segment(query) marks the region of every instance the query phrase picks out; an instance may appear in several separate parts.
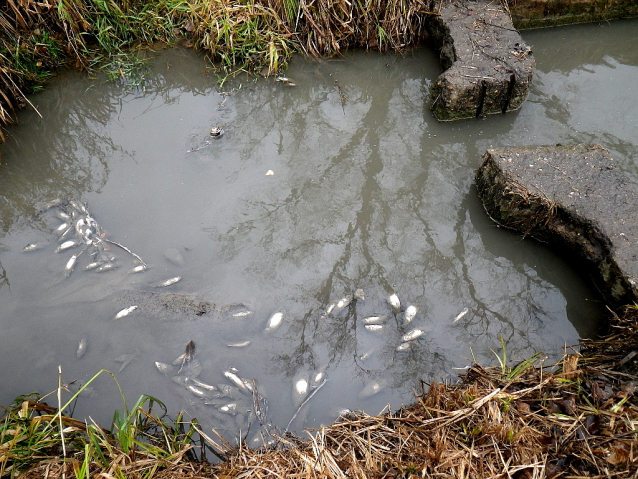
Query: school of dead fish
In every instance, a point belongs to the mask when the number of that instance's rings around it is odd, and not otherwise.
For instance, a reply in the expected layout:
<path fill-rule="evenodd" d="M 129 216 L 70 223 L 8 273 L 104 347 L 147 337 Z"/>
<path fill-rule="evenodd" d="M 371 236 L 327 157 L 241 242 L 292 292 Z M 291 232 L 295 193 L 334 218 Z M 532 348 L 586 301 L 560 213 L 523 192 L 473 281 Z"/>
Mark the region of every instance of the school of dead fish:
<path fill-rule="evenodd" d="M 222 373 L 227 382 L 214 385 L 201 381 L 198 377 L 202 370 L 201 364 L 195 358 L 195 343 L 191 341 L 185 346 L 185 351 L 170 364 L 156 361 L 156 368 L 206 405 L 213 406 L 219 420 L 227 424 L 232 417 L 234 423 L 225 426 L 239 432 L 239 437 L 248 431 L 255 420 L 259 420 L 259 430 L 252 440 L 252 446 L 267 446 L 273 443 L 274 428 L 267 418 L 268 403 L 265 394 L 257 385 L 256 380 L 249 380 L 239 376 L 236 368 L 230 368 Z M 73 272 L 81 255 L 85 253 L 91 258 L 83 270 L 101 272 L 117 268 L 116 258 L 110 251 L 110 245 L 117 246 L 132 256 L 137 264 L 127 272 L 140 273 L 148 270 L 148 265 L 136 254 L 123 245 L 106 238 L 106 234 L 90 213 L 87 204 L 74 201 L 54 200 L 45 206 L 44 213 L 63 222 L 52 229 L 58 237 L 58 244 L 53 253 L 60 253 L 82 246 L 79 252 L 74 253 L 66 262 L 63 272 L 67 278 Z M 391 318 L 395 319 L 396 327 L 402 331 L 414 321 L 419 310 L 417 306 L 410 305 L 403 309 L 397 293 L 392 293 L 386 298 L 391 312 L 362 318 L 362 322 L 366 330 L 373 332 L 383 332 Z M 293 403 L 297 409 L 291 421 L 296 417 L 299 411 L 326 382 L 325 369 L 311 373 L 301 371 L 293 378 L 292 393 Z M 327 306 L 321 319 L 336 318 L 343 314 L 355 301 L 365 301 L 364 290 L 358 289 L 353 293 L 345 296 Z M 424 328 L 414 328 L 402 334 L 400 344 L 394 349 L 398 352 L 406 352 L 416 347 L 418 339 L 427 334 Z M 386 386 L 385 381 L 372 381 L 359 392 L 359 398 L 365 399 L 382 391 Z M 275 331 L 284 322 L 284 311 L 277 311 L 269 317 L 264 332 Z M 139 309 L 136 304 L 122 309 L 113 316 L 116 321 L 128 316 Z M 119 373 L 137 356 L 132 354 L 123 354 L 113 360 L 121 364 Z M 86 353 L 88 345 L 87 338 L 81 338 L 75 355 L 79 360 Z M 24 253 L 46 248 L 49 242 L 33 242 L 23 248 Z M 176 276 L 151 285 L 157 287 L 168 287 L 180 281 L 182 276 Z M 231 348 L 244 348 L 251 344 L 250 339 L 226 344 Z M 232 311 L 231 316 L 239 318 L 251 315 L 252 311 L 245 309 Z M 469 308 L 465 308 L 451 321 L 455 324 L 469 313 Z M 373 353 L 372 349 L 358 358 L 363 362 Z"/>

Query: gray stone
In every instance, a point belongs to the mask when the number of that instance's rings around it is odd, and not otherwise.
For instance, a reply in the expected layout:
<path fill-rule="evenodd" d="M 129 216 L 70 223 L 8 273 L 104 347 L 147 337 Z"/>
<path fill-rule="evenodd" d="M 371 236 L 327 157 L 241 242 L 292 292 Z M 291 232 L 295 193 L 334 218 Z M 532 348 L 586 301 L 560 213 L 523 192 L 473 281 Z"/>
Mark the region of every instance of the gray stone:
<path fill-rule="evenodd" d="M 440 49 L 441 64 L 445 70 L 431 87 L 431 100 L 430 107 L 437 119 L 444 121 L 475 117 L 515 110 L 521 107 L 527 95 L 535 67 L 535 61 L 531 51 L 513 26 L 509 12 L 503 2 L 460 0 L 438 0 L 432 4 L 432 9 L 436 14 L 428 17 L 428 30 L 435 47 Z"/>
<path fill-rule="evenodd" d="M 618 170 L 608 151 L 599 145 L 584 145 L 564 146 L 558 145 L 503 148 L 487 150 L 476 176 L 478 191 L 487 212 L 495 221 L 542 241 L 565 246 L 585 260 L 591 268 L 598 287 L 612 304 L 617 305 L 635 301 L 638 295 L 638 198 L 635 190 L 622 172 Z"/>

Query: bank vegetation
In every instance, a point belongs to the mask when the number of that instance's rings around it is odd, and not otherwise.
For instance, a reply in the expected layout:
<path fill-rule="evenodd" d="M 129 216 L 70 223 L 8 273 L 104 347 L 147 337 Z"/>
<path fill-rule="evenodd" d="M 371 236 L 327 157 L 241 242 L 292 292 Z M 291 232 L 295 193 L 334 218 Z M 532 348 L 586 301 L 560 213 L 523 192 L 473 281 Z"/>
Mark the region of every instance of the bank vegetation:
<path fill-rule="evenodd" d="M 330 426 L 309 432 L 306 437 L 283 434 L 272 447 L 254 450 L 244 444 L 232 445 L 212 431 L 203 431 L 196 420 L 168 419 L 160 401 L 144 396 L 134 405 L 116 414 L 109 430 L 91 422 L 82 422 L 66 415 L 70 403 L 56 407 L 56 393 L 44 399 L 20 398 L 6 412 L 0 423 L 0 476 L 27 478 L 269 478 L 479 478 L 635 478 L 638 474 L 638 402 L 635 395 L 638 382 L 638 308 L 633 305 L 611 319 L 611 333 L 600 339 L 583 341 L 578 348 L 566 350 L 562 360 L 553 366 L 543 365 L 539 355 L 512 364 L 504 347 L 497 355 L 497 366 L 488 368 L 475 364 L 460 376 L 458 384 L 425 384 L 412 406 L 374 417 L 361 412 L 345 414 Z"/>
<path fill-rule="evenodd" d="M 38 91 L 57 68 L 70 65 L 87 70 L 104 69 L 111 78 L 124 77 L 136 66 L 134 51 L 161 43 L 171 45 L 179 43 L 203 51 L 222 78 L 240 71 L 274 74 L 283 69 L 295 51 L 310 55 L 334 55 L 348 48 L 359 47 L 381 50 L 400 49 L 421 40 L 425 34 L 424 19 L 429 13 L 428 0 L 246 0 L 6 0 L 0 3 L 0 127 L 15 123 L 15 111 L 29 104 L 26 94 Z M 0 140 L 5 138 L 0 128 Z"/>

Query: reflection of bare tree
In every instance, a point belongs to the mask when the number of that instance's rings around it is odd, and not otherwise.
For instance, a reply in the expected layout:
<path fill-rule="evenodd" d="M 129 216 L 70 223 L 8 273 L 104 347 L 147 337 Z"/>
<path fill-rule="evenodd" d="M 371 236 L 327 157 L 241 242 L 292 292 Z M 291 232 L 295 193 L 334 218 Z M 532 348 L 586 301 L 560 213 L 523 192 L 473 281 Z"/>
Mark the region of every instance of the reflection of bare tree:
<path fill-rule="evenodd" d="M 1 261 L 0 264 L 0 289 L 6 285 L 6 286 L 10 288 L 10 283 L 5 268 L 3 267 Z"/>
<path fill-rule="evenodd" d="M 115 156 L 134 156 L 112 140 L 109 123 L 115 121 L 125 102 L 140 96 L 161 98 L 163 105 L 175 102 L 181 93 L 188 92 L 198 95 L 208 95 L 214 87 L 214 83 L 204 82 L 198 84 L 180 75 L 167 74 L 158 67 L 155 75 L 149 76 L 143 87 L 135 89 L 118 83 L 103 83 L 103 79 L 90 81 L 85 75 L 75 72 L 65 72 L 56 80 L 58 85 L 30 98 L 44 117 L 40 118 L 30 111 L 24 111 L 26 128 L 12 128 L 8 142 L 2 146 L 3 164 L 0 168 L 0 219 L 2 230 L 7 232 L 19 217 L 26 216 L 34 219 L 37 212 L 37 203 L 55 198 L 80 198 L 87 192 L 98 191 L 106 184 L 109 174 L 109 161 Z M 178 51 L 170 55 L 178 65 L 180 61 L 193 61 L 191 54 L 185 56 Z"/>

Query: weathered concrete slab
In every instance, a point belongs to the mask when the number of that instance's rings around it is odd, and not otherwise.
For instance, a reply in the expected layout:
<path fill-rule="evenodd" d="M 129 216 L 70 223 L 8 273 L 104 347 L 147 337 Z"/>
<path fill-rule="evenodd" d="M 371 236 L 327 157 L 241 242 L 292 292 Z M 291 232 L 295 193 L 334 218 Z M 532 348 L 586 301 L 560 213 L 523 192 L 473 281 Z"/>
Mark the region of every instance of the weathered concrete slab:
<path fill-rule="evenodd" d="M 488 214 L 499 223 L 545 242 L 566 246 L 588 262 L 594 274 L 594 279 L 603 293 L 614 304 L 625 304 L 636 300 L 638 296 L 638 198 L 634 189 L 622 172 L 618 170 L 608 151 L 598 145 L 576 145 L 572 146 L 531 146 L 487 150 L 476 176 L 478 191 Z"/>
<path fill-rule="evenodd" d="M 430 7 L 439 14 L 428 17 L 428 30 L 435 47 L 440 49 L 441 63 L 445 70 L 431 88 L 431 108 L 437 119 L 444 121 L 475 117 L 488 114 L 502 113 L 520 108 L 527 95 L 535 67 L 535 61 L 531 51 L 514 28 L 508 10 L 499 2 L 480 0 L 439 0 Z"/>

